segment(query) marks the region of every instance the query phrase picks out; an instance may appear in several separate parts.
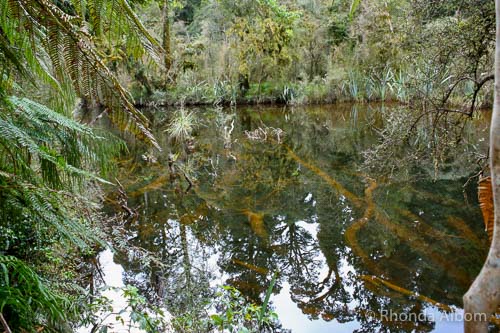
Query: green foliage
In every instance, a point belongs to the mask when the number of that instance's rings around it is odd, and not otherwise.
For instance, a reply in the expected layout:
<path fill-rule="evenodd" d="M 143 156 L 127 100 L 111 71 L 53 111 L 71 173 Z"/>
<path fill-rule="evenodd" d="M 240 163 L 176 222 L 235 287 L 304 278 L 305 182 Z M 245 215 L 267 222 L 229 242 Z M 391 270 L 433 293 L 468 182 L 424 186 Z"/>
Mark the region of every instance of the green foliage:
<path fill-rule="evenodd" d="M 430 2 L 417 0 L 400 1 L 316 0 L 286 1 L 242 1 L 210 0 L 187 4 L 193 13 L 186 22 L 182 13 L 174 13 L 172 28 L 172 56 L 174 60 L 170 71 L 172 82 L 161 104 L 206 104 L 285 103 L 289 101 L 281 96 L 285 86 L 294 88 L 293 104 L 341 101 L 363 101 L 438 102 L 456 82 L 457 84 L 446 101 L 458 105 L 470 104 L 473 98 L 479 106 L 491 96 L 491 85 L 480 85 L 481 80 L 488 74 L 491 67 L 494 26 L 493 3 L 477 0 L 468 2 L 463 0 Z M 430 82 L 435 90 L 431 96 L 422 93 Z M 150 22 L 160 32 L 161 22 L 151 17 Z M 445 72 L 450 79 L 443 82 Z M 143 96 L 146 100 L 154 98 Z"/>
<path fill-rule="evenodd" d="M 380 144 L 365 154 L 368 170 L 380 169 L 389 174 L 395 172 L 387 157 L 398 143 L 407 142 L 414 150 L 414 156 L 395 153 L 400 161 L 429 153 L 437 170 L 462 133 L 463 117 L 472 115 L 475 107 L 487 102 L 492 90 L 485 82 L 491 69 L 495 22 L 493 3 L 479 0 L 427 1 L 419 0 L 397 1 L 323 0 L 283 1 L 275 0 L 241 1 L 215 0 L 182 2 L 176 1 L 60 1 L 0 0 L 0 263 L 4 275 L 0 290 L 8 299 L 0 311 L 15 329 L 32 330 L 37 324 L 51 329 L 72 318 L 61 315 L 66 299 L 47 289 L 49 272 L 60 265 L 71 246 L 76 246 L 78 254 L 88 254 L 104 243 L 95 227 L 95 203 L 87 198 L 92 186 L 103 182 L 112 170 L 113 158 L 124 146 L 109 135 L 72 120 L 71 114 L 79 97 L 82 105 L 106 114 L 118 128 L 158 147 L 144 115 L 134 105 L 134 97 L 161 104 L 318 103 L 341 101 L 395 101 L 416 106 L 413 111 L 384 114 L 386 125 L 380 129 Z M 222 290 L 217 304 L 221 311 L 211 317 L 211 324 L 221 330 L 257 330 L 274 320 L 268 309 L 269 293 L 262 306 L 250 305 L 233 289 Z M 172 140 L 184 147 L 186 155 L 179 151 L 178 168 L 189 182 L 193 168 L 188 157 L 194 147 L 190 142 L 198 124 L 195 114 L 182 108 L 174 114 L 166 131 Z M 160 35 L 164 24 L 172 19 L 172 63 L 168 70 L 169 90 L 165 92 L 165 71 L 159 66 L 162 49 L 153 34 Z M 144 312 L 145 302 L 134 289 L 126 289 L 134 320 L 147 330 L 154 331 L 156 326 Z M 144 12 L 154 33 L 147 31 L 135 11 L 142 10 L 139 4 L 149 7 Z M 174 9 L 159 20 L 159 4 L 171 4 Z M 230 146 L 232 129 L 224 127 L 224 144 Z M 436 123 L 420 125 L 430 117 Z M 74 277 L 75 270 L 59 274 Z M 197 322 L 193 316 L 181 325 Z M 128 83 L 133 89 L 133 97 L 125 88 Z M 34 299 L 21 305 L 19 299 Z M 51 300 L 54 305 L 42 309 Z M 40 315 L 28 315 L 33 309 Z M 472 104 L 465 112 L 462 106 Z M 450 110 L 457 115 L 446 116 Z"/>
<path fill-rule="evenodd" d="M 160 332 L 163 331 L 166 325 L 163 312 L 161 309 L 155 307 L 149 306 L 145 298 L 139 294 L 138 288 L 131 286 L 126 286 L 123 290 L 123 295 L 126 299 L 128 304 L 127 308 L 123 309 L 126 311 L 130 307 L 130 316 L 132 323 L 138 324 L 138 327 L 148 333 Z"/>
<path fill-rule="evenodd" d="M 256 1 L 254 11 L 255 15 L 237 17 L 229 30 L 229 35 L 232 39 L 232 46 L 236 51 L 239 64 L 239 74 L 259 82 L 263 80 L 270 72 L 278 70 L 275 66 L 282 67 L 289 65 L 292 61 L 291 52 L 288 47 L 294 35 L 293 30 L 294 21 L 299 17 L 299 13 L 287 11 L 283 6 L 278 5 L 276 1 L 266 0 L 266 1 Z"/>
<path fill-rule="evenodd" d="M 62 92 L 64 85 L 71 85 L 78 96 L 91 103 L 103 105 L 110 117 L 122 130 L 126 130 L 156 145 L 154 138 L 146 127 L 147 119 L 134 107 L 132 98 L 105 64 L 103 57 L 97 48 L 107 38 L 109 44 L 117 34 L 121 36 L 127 32 L 126 47 L 136 57 L 142 54 L 139 50 L 147 50 L 154 56 L 157 50 L 161 49 L 155 41 L 140 23 L 127 1 L 115 1 L 111 2 L 91 1 L 84 7 L 80 2 L 68 3 L 65 11 L 48 1 L 28 1 L 28 5 L 21 1 L 13 1 L 1 0 L 0 28 L 2 39 L 0 52 L 6 60 L 7 71 L 17 68 L 24 72 L 32 73 Z M 41 46 L 40 52 L 34 53 L 35 46 Z M 19 63 L 25 63 L 27 68 L 19 68 Z M 14 54 L 13 49 L 21 50 Z"/>
<path fill-rule="evenodd" d="M 105 181 L 91 170 L 99 170 L 103 175 L 111 170 L 112 157 L 121 149 L 121 144 L 113 144 L 108 135 L 100 136 L 87 127 L 28 99 L 11 96 L 5 99 L 0 115 L 0 226 L 2 233 L 0 240 L 0 254 L 5 274 L 4 283 L 0 285 L 0 292 L 5 294 L 0 298 L 6 302 L 0 311 L 15 331 L 21 328 L 30 331 L 37 325 L 64 326 L 68 319 L 75 320 L 76 316 L 65 316 L 69 309 L 66 298 L 57 296 L 38 275 L 19 259 L 4 254 L 11 254 L 28 261 L 32 265 L 43 265 L 42 270 L 48 270 L 51 263 L 58 264 L 61 259 L 53 256 L 55 246 L 77 246 L 81 252 L 88 252 L 90 248 L 103 243 L 99 233 L 92 227 L 93 204 L 80 195 L 91 180 Z M 58 271 L 62 279 L 64 271 Z"/>
<path fill-rule="evenodd" d="M 69 118 L 76 105 L 76 97 L 80 97 L 84 105 L 101 108 L 119 128 L 156 146 L 156 141 L 148 129 L 146 118 L 136 109 L 130 96 L 107 65 L 119 57 L 141 57 L 148 55 L 155 59 L 162 50 L 156 41 L 143 26 L 127 1 L 67 1 L 63 2 L 16 0 L 12 1 L 0 0 L 0 231 L 0 265 L 2 276 L 0 283 L 0 313 L 14 332 L 42 329 L 50 331 L 69 331 L 71 322 L 82 320 L 76 316 L 68 298 L 57 295 L 64 293 L 70 295 L 72 300 L 78 299 L 82 292 L 73 282 L 78 273 L 76 267 L 59 269 L 65 264 L 70 265 L 72 258 L 92 254 L 94 249 L 105 244 L 101 233 L 97 227 L 95 198 L 89 199 L 96 183 L 109 183 L 102 178 L 108 176 L 113 168 L 113 158 L 124 148 L 122 143 L 108 133 L 95 130 Z"/>
<path fill-rule="evenodd" d="M 26 228 L 26 224 L 55 228 L 61 236 L 66 237 L 82 247 L 86 246 L 87 242 L 96 242 L 95 234 L 87 229 L 82 217 L 75 216 L 71 209 L 78 203 L 77 192 L 90 178 L 102 182 L 106 182 L 89 170 L 99 170 L 104 174 L 111 170 L 111 159 L 121 145 L 112 145 L 108 137 L 96 135 L 90 128 L 65 117 L 35 102 L 25 98 L 9 97 L 0 115 L 0 151 L 2 152 L 0 160 L 1 214 L 0 225 L 16 234 Z M 3 251 L 10 251 L 16 244 L 10 244 L 7 237 L 0 242 Z M 27 237 L 42 237 L 35 229 Z"/>
<path fill-rule="evenodd" d="M 116 328 L 116 324 L 120 324 L 124 327 L 130 329 L 137 329 L 149 333 L 158 333 L 167 331 L 168 324 L 166 316 L 163 310 L 151 304 L 141 295 L 136 287 L 129 285 L 119 288 L 106 286 L 100 289 L 98 295 L 93 295 L 91 303 L 89 306 L 92 315 L 81 323 L 86 327 L 89 327 L 91 332 L 107 332 Z M 126 304 L 123 308 L 113 309 L 113 300 L 104 295 L 107 291 L 113 291 L 121 294 Z"/>
<path fill-rule="evenodd" d="M 353 0 L 351 4 L 351 7 L 349 13 L 349 18 L 352 20 L 356 11 L 358 8 L 361 2 L 361 0 Z"/>
<path fill-rule="evenodd" d="M 277 315 L 273 313 L 269 313 L 268 314 L 269 308 L 268 310 L 270 298 L 274 289 L 274 287 L 278 277 L 278 273 L 276 272 L 273 276 L 273 277 L 269 286 L 266 292 L 264 300 L 258 317 L 260 327 L 261 326 L 265 323 L 268 324 L 269 322 L 269 315 L 271 314 L 271 317 L 276 317 L 273 319 L 277 319 Z"/>
<path fill-rule="evenodd" d="M 60 323 L 65 323 L 70 315 L 73 315 L 69 300 L 54 293 L 47 287 L 46 282 L 29 267 L 19 259 L 11 256 L 5 256 L 0 254 L 0 313 L 9 319 L 9 325 L 16 332 L 23 330 L 29 332 L 34 332 L 34 327 L 42 327 L 50 332 L 63 331 Z"/>
<path fill-rule="evenodd" d="M 175 112 L 167 130 L 166 130 L 171 138 L 181 143 L 190 138 L 193 131 L 196 125 L 197 121 L 194 112 L 181 108 Z"/>
<path fill-rule="evenodd" d="M 275 279 L 274 277 L 265 296 L 264 304 L 260 305 L 248 302 L 237 289 L 229 286 L 224 286 L 219 289 L 212 300 L 207 305 L 207 310 L 215 309 L 216 313 L 210 314 L 208 318 L 202 320 L 195 318 L 188 314 L 174 318 L 173 324 L 175 329 L 185 332 L 193 332 L 202 330 L 206 332 L 256 333 L 271 332 L 278 324 L 278 316 L 269 306 L 269 298 L 274 287 Z"/>

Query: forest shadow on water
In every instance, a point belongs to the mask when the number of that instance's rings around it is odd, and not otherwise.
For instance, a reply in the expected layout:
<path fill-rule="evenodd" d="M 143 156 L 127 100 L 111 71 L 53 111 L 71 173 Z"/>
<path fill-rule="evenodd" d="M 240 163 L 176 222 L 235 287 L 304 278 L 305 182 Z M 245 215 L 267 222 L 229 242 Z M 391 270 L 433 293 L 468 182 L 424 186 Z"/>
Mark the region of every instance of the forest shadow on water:
<path fill-rule="evenodd" d="M 333 106 L 242 108 L 237 109 L 203 108 L 182 111 L 192 124 L 190 137 L 172 134 L 172 110 L 158 109 L 146 110 L 153 122 L 154 133 L 164 151 L 158 152 L 140 143 L 131 144 L 129 153 L 119 163 L 119 180 L 125 189 L 128 208 L 138 213 L 127 220 L 124 229 L 129 242 L 154 254 L 163 265 L 146 262 L 130 253 L 117 252 L 113 260 L 124 268 L 124 283 L 137 286 L 152 302 L 161 302 L 174 317 L 203 309 L 214 295 L 216 286 L 227 285 L 237 288 L 248 301 L 261 303 L 273 275 L 278 273 L 271 301 L 283 327 L 294 332 L 373 332 L 461 332 L 462 297 L 478 273 L 487 254 L 488 243 L 477 201 L 477 189 L 473 182 L 463 186 L 474 173 L 474 167 L 469 161 L 474 147 L 464 148 L 441 163 L 439 173 L 435 174 L 435 165 L 419 159 L 407 160 L 408 165 L 397 165 L 392 175 L 372 171 L 363 153 L 378 143 L 377 129 L 382 127 L 388 112 L 402 106 L 358 105 L 345 104 Z M 486 141 L 488 123 L 478 118 L 463 137 L 475 143 Z M 109 195 L 107 208 L 110 213 L 121 212 L 123 207 L 114 189 Z"/>

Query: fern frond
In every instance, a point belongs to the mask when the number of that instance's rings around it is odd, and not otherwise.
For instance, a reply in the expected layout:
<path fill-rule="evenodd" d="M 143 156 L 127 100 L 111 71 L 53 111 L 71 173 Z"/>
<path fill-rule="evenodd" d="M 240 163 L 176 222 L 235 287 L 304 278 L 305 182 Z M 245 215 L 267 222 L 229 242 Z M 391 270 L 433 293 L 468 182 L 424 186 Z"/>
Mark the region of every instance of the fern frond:
<path fill-rule="evenodd" d="M 15 314 L 12 319 L 16 320 L 16 331 L 32 331 L 32 328 L 38 326 L 46 327 L 49 331 L 53 331 L 52 328 L 68 321 L 68 314 L 71 304 L 69 300 L 51 290 L 48 286 L 48 282 L 41 277 L 24 262 L 16 257 L 4 255 L 0 254 L 0 312 L 3 313 Z"/>
<path fill-rule="evenodd" d="M 142 42 L 144 47 L 149 53 L 156 61 L 158 64 L 160 61 L 160 54 L 165 53 L 161 46 L 159 42 L 153 37 L 151 35 L 148 30 L 144 27 L 142 23 L 132 9 L 129 4 L 127 0 L 118 0 L 120 6 L 124 12 L 131 23 L 138 31 L 137 35 L 143 38 L 139 38 Z"/>
<path fill-rule="evenodd" d="M 34 120 L 39 119 L 45 122 L 60 126 L 66 129 L 78 132 L 84 134 L 91 135 L 93 131 L 89 128 L 58 113 L 41 104 L 35 102 L 27 98 L 21 98 L 14 96 L 10 96 L 8 99 L 16 109 L 19 115 L 26 116 Z"/>
<path fill-rule="evenodd" d="M 7 99 L 13 109 L 11 117 L 5 118 L 0 117 L 0 141 L 16 147 L 18 151 L 26 151 L 26 156 L 20 159 L 17 153 L 17 162 L 27 165 L 34 162 L 34 157 L 40 161 L 40 168 L 44 179 L 56 187 L 61 183 L 61 179 L 67 179 L 71 184 L 71 177 L 81 179 L 94 179 L 104 183 L 110 183 L 81 167 L 85 161 L 91 165 L 100 163 L 98 158 L 92 151 L 97 148 L 104 159 L 112 153 L 102 149 L 98 142 L 104 139 L 95 135 L 89 128 L 75 121 L 71 120 L 40 104 L 25 98 L 11 97 Z M 101 162 L 100 166 L 105 166 Z"/>
<path fill-rule="evenodd" d="M 67 77 L 71 82 L 78 95 L 88 101 L 101 106 L 110 115 L 110 119 L 122 130 L 127 130 L 135 136 L 148 142 L 160 149 L 154 137 L 148 127 L 147 119 L 135 108 L 132 97 L 121 85 L 115 76 L 106 66 L 96 50 L 93 37 L 88 33 L 84 19 L 76 14 L 82 11 L 82 4 L 77 2 L 71 7 L 75 9 L 75 15 L 71 15 L 65 12 L 48 0 L 39 0 L 35 2 L 26 0 L 9 1 L 3 0 L 9 12 L 19 12 L 21 23 L 9 30 L 24 29 L 32 42 L 36 40 L 44 41 L 43 45 L 47 56 L 51 61 L 55 75 L 55 79 L 42 60 L 32 52 L 26 51 L 24 55 L 24 59 L 29 59 L 30 67 L 58 90 L 63 90 L 60 84 Z M 88 7 L 93 16 L 93 22 L 98 26 L 106 23 L 99 17 L 105 9 L 111 11 L 113 20 L 123 21 L 125 26 L 129 25 L 134 32 L 134 38 L 144 40 L 148 50 L 161 50 L 157 41 L 147 32 L 131 9 L 127 1 L 123 0 L 116 0 L 111 3 L 111 9 L 100 1 L 90 1 Z M 11 19 L 0 20 L 0 28 L 12 24 Z M 114 29 L 121 29 L 122 24 L 115 24 Z M 23 49 L 34 50 L 35 46 Z"/>

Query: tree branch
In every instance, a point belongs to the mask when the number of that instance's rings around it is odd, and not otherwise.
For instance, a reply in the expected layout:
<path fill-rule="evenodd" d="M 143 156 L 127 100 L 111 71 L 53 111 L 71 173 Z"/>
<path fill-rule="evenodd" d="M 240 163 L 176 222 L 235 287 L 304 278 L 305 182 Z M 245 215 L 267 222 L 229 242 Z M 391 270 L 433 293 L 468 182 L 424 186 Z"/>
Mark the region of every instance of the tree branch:
<path fill-rule="evenodd" d="M 477 97 L 478 94 L 481 89 L 488 81 L 493 80 L 494 80 L 494 76 L 493 74 L 484 78 L 479 82 L 476 81 L 476 88 L 474 91 L 473 97 L 470 109 L 469 111 L 469 115 L 472 116 L 475 108 L 475 105 Z"/>

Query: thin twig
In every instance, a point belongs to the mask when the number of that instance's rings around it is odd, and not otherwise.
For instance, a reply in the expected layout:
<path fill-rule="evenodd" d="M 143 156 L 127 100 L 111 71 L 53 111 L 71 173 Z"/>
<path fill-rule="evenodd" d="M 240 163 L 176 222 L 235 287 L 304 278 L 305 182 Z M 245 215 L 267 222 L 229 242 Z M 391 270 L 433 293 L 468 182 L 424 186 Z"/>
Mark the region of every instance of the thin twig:
<path fill-rule="evenodd" d="M 189 185 L 187 189 L 185 190 L 185 194 L 187 194 L 193 186 L 193 184 L 191 180 L 189 178 L 185 172 L 183 172 L 184 177 L 188 183 Z"/>
<path fill-rule="evenodd" d="M 0 312 L 0 321 L 5 330 L 5 333 L 12 333 L 12 332 L 7 322 L 3 316 L 2 312 L 1 314 Z"/>
<path fill-rule="evenodd" d="M 473 97 L 469 113 L 469 116 L 472 116 L 474 112 L 475 108 L 476 100 L 479 92 L 485 83 L 486 84 L 488 81 L 496 79 L 494 77 L 494 75 L 490 75 L 483 78 L 483 80 L 479 82 L 476 81 L 476 87 L 474 91 Z"/>

